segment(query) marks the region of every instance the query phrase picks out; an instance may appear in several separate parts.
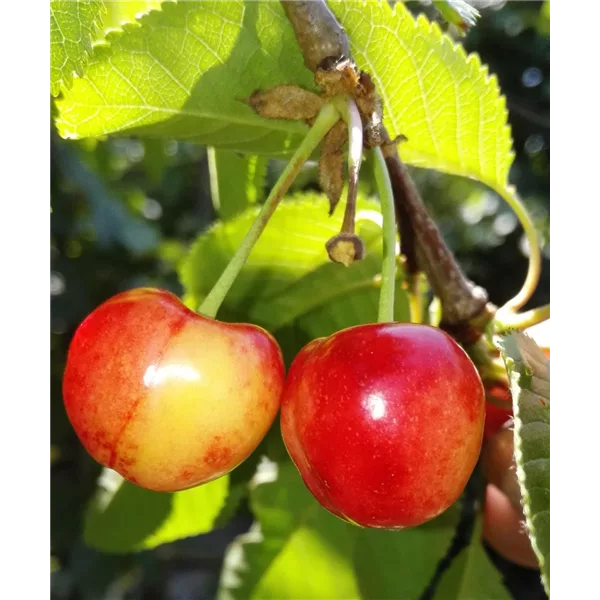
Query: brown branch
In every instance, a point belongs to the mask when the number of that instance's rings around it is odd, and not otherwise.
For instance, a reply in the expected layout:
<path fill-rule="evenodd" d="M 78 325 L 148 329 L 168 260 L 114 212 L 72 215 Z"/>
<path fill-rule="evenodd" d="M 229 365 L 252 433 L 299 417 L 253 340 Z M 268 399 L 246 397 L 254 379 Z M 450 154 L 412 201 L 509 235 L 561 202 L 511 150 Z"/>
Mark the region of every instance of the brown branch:
<path fill-rule="evenodd" d="M 375 128 L 379 135 L 368 139 L 378 139 L 383 151 L 391 181 L 403 254 L 406 258 L 406 268 L 410 276 L 416 276 L 418 271 L 424 272 L 434 292 L 440 299 L 442 307 L 442 326 L 463 341 L 471 341 L 479 336 L 482 328 L 491 317 L 495 309 L 488 301 L 487 291 L 467 279 L 451 252 L 444 242 L 438 229 L 428 213 L 417 189 L 400 157 L 395 143 L 391 141 L 382 122 L 365 123 L 365 129 Z M 323 0 L 308 1 L 280 0 L 291 23 L 308 68 L 315 73 L 326 58 L 345 56 L 351 60 L 347 36 Z"/>
<path fill-rule="evenodd" d="M 487 294 L 483 288 L 476 286 L 466 277 L 442 238 L 439 230 L 429 215 L 422 201 L 418 191 L 399 155 L 395 145 L 389 144 L 382 148 L 390 176 L 399 220 L 400 233 L 411 237 L 415 245 L 409 248 L 414 254 L 412 258 L 426 275 L 434 292 L 440 299 L 443 311 L 442 321 L 452 325 L 469 322 L 481 314 L 487 304 Z"/>
<path fill-rule="evenodd" d="M 316 72 L 320 65 L 327 59 L 345 57 L 350 57 L 349 42 L 344 30 L 328 7 L 324 0 L 294 1 L 287 1 L 281 0 L 281 4 L 294 30 L 297 41 L 304 57 L 305 64 L 311 71 Z"/>

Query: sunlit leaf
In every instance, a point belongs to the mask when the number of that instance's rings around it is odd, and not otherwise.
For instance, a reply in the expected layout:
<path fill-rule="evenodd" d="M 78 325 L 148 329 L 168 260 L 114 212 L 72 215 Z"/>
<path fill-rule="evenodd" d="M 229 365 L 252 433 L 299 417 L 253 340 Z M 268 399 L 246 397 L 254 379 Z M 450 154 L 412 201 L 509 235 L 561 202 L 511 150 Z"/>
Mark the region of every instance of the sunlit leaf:
<path fill-rule="evenodd" d="M 51 80 L 51 94 L 56 97 L 59 93 L 62 85 L 66 89 L 72 85 L 74 71 L 83 76 L 83 68 L 87 62 L 92 48 L 92 43 L 96 36 L 102 21 L 102 15 L 105 10 L 102 0 L 51 0 L 50 5 Z"/>
<path fill-rule="evenodd" d="M 496 77 L 490 75 L 476 54 L 467 55 L 462 46 L 455 44 L 435 23 L 431 23 L 422 15 L 415 19 L 402 2 L 397 2 L 392 9 L 387 1 L 348 2 L 331 0 L 329 4 L 349 36 L 354 57 L 359 67 L 369 72 L 377 83 L 384 105 L 384 122 L 392 138 L 402 133 L 409 139 L 400 146 L 400 154 L 404 160 L 415 165 L 475 178 L 488 184 L 504 186 L 513 159 L 511 134 L 507 122 L 508 115 L 505 100 L 501 95 Z"/>
<path fill-rule="evenodd" d="M 537 20 L 536 27 L 538 34 L 549 38 L 550 32 L 550 0 L 544 0 L 544 1 L 540 9 L 540 12 Z"/>
<path fill-rule="evenodd" d="M 84 537 L 87 544 L 104 552 L 125 553 L 148 549 L 182 538 L 197 535 L 211 530 L 225 500 L 228 490 L 228 476 L 222 477 L 210 483 L 180 492 L 172 493 L 161 493 L 145 490 L 126 481 L 113 471 L 105 470 L 99 482 L 99 488 L 87 510 L 84 529 Z"/>
<path fill-rule="evenodd" d="M 163 3 L 160 8 L 125 26 L 122 33 L 109 33 L 104 46 L 95 47 L 94 58 L 86 68 L 85 77 L 76 80 L 70 94 L 58 102 L 59 114 L 56 125 L 63 137 L 88 137 L 131 130 L 141 134 L 199 141 L 208 146 L 274 154 L 287 152 L 299 143 L 306 126 L 298 122 L 261 119 L 244 101 L 258 88 L 267 88 L 284 82 L 294 82 L 306 87 L 313 87 L 312 74 L 303 66 L 303 59 L 279 3 L 232 1 L 224 2 L 215 1 Z"/>
<path fill-rule="evenodd" d="M 263 476 L 264 483 L 257 484 L 251 494 L 251 505 L 258 522 L 249 533 L 239 537 L 228 550 L 221 578 L 219 600 L 277 599 L 284 600 L 338 598 L 358 598 L 359 594 L 351 561 L 351 553 L 358 529 L 333 516 L 319 505 L 304 485 L 295 467 L 289 460 L 280 464 L 270 463 L 263 465 L 263 471 L 269 471 L 270 477 Z"/>
<path fill-rule="evenodd" d="M 132 130 L 139 134 L 195 140 L 213 147 L 283 156 L 296 148 L 306 128 L 301 122 L 261 119 L 242 101 L 258 89 L 265 89 L 285 82 L 314 90 L 313 75 L 305 68 L 291 28 L 278 2 L 259 1 L 231 2 L 202 2 L 162 3 L 161 9 L 144 16 L 137 24 L 127 25 L 121 35 L 108 35 L 106 49 L 98 49 L 83 78 L 76 81 L 68 97 L 58 102 L 57 126 L 64 137 L 86 137 Z M 409 163 L 476 178 L 493 186 L 504 186 L 513 157 L 504 98 L 500 94 L 496 78 L 490 76 L 477 55 L 467 55 L 463 49 L 422 16 L 415 20 L 401 2 L 392 8 L 383 0 L 350 3 L 333 0 L 329 3 L 348 33 L 357 64 L 374 76 L 384 103 L 385 122 L 392 136 L 403 134 L 409 138 L 401 147 L 402 157 Z"/>
<path fill-rule="evenodd" d="M 104 30 L 117 29 L 121 27 L 126 23 L 133 22 L 139 17 L 144 14 L 160 7 L 162 0 L 103 0 L 106 7 L 106 15 L 103 21 L 103 26 Z"/>

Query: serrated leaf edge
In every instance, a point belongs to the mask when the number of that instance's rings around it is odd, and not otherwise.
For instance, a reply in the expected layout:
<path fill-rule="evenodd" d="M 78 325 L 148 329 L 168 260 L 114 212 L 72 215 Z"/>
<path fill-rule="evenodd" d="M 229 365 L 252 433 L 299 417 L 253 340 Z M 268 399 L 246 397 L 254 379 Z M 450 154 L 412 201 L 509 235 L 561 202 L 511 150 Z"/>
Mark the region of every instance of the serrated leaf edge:
<path fill-rule="evenodd" d="M 136 17 L 132 20 L 122 22 L 120 26 L 104 30 L 104 39 L 93 41 L 82 69 L 80 73 L 73 73 L 69 87 L 62 90 L 65 98 L 69 98 L 74 78 L 85 78 L 85 69 L 89 64 L 92 59 L 97 60 L 101 60 L 110 57 L 112 53 L 112 44 L 117 41 L 124 34 L 142 27 L 142 21 L 154 13 L 159 13 L 163 12 L 167 5 L 176 5 L 180 0 L 161 0 L 161 4 L 154 8 Z M 65 129 L 65 122 L 58 112 L 54 120 L 57 129 L 60 135 L 64 139 L 80 139 L 76 132 Z M 106 5 L 102 2 L 104 13 L 106 13 Z M 97 136 L 99 139 L 107 136 Z"/>
<path fill-rule="evenodd" d="M 533 421 L 524 425 L 520 417 L 520 407 L 519 402 L 522 388 L 527 389 L 522 383 L 527 384 L 527 375 L 530 368 L 518 357 L 512 357 L 507 354 L 506 343 L 511 333 L 494 340 L 502 355 L 508 374 L 513 401 L 514 437 L 514 453 L 516 465 L 516 472 L 522 497 L 522 504 L 528 535 L 539 563 L 542 582 L 546 593 L 550 596 L 550 588 L 549 579 L 545 570 L 545 558 L 537 543 L 535 528 L 531 511 L 531 497 L 526 484 L 525 462 L 522 447 L 522 434 L 525 428 L 530 425 L 541 426 L 549 429 L 549 424 L 542 421 Z M 545 509 L 536 515 L 542 515 L 550 512 Z"/>
<path fill-rule="evenodd" d="M 75 61 L 75 71 L 71 72 L 61 72 L 62 76 L 53 86 L 51 81 L 51 96 L 58 97 L 61 92 L 65 93 L 72 87 L 74 78 L 84 76 L 84 71 L 92 56 L 94 51 L 94 42 L 86 39 L 82 39 L 82 53 L 79 61 Z M 102 24 L 102 15 L 107 13 L 107 9 L 103 0 L 98 0 L 100 3 L 100 13 L 98 18 L 93 20 L 91 26 L 91 33 L 96 34 L 101 30 Z M 55 18 L 53 14 L 52 5 L 54 3 L 50 2 L 51 18 Z"/>
<path fill-rule="evenodd" d="M 387 0 L 376 0 L 384 12 L 388 10 L 388 20 L 397 19 L 409 19 L 416 33 L 420 30 L 426 35 L 432 35 L 434 39 L 455 54 L 459 55 L 471 69 L 471 76 L 483 76 L 484 86 L 491 86 L 497 94 L 496 109 L 504 115 L 505 124 L 502 129 L 510 141 L 510 147 L 507 152 L 507 166 L 503 177 L 499 177 L 498 166 L 498 161 L 496 161 L 496 179 L 492 181 L 478 173 L 467 171 L 460 165 L 463 175 L 480 181 L 493 189 L 508 187 L 508 174 L 515 157 L 514 144 L 511 127 L 508 121 L 508 111 L 506 105 L 506 98 L 501 92 L 496 74 L 490 75 L 488 66 L 482 63 L 480 56 L 475 52 L 467 54 L 463 46 L 442 31 L 438 23 L 429 20 L 422 14 L 415 18 L 401 2 L 395 4 L 393 8 L 388 5 Z M 391 105 L 386 96 L 384 87 L 378 83 L 378 89 L 384 105 L 384 118 L 387 114 L 397 133 L 401 133 L 401 127 L 395 122 L 392 111 L 385 110 Z M 420 152 L 414 152 L 430 163 L 439 162 L 439 159 Z M 369 63 L 371 74 L 377 82 L 378 77 Z M 363 0 L 359 3 L 366 7 L 370 0 Z"/>

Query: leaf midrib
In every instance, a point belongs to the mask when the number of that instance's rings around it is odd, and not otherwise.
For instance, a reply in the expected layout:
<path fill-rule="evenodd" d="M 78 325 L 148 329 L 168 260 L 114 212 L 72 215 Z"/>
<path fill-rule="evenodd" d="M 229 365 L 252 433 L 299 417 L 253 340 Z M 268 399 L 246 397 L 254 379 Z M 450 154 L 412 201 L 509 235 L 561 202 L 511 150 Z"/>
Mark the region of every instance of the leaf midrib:
<path fill-rule="evenodd" d="M 278 131 L 283 131 L 287 133 L 304 133 L 308 127 L 299 121 L 265 120 L 254 118 L 241 118 L 228 115 L 227 119 L 223 119 L 223 113 L 215 113 L 208 111 L 197 111 L 188 109 L 163 107 L 144 104 L 113 104 L 109 103 L 101 104 L 93 104 L 78 102 L 72 102 L 72 106 L 75 106 L 100 110 L 125 109 L 144 109 L 156 112 L 161 112 L 178 116 L 187 116 L 202 119 L 225 120 L 226 124 L 242 125 Z M 71 123 L 64 118 L 59 119 L 64 123 Z"/>

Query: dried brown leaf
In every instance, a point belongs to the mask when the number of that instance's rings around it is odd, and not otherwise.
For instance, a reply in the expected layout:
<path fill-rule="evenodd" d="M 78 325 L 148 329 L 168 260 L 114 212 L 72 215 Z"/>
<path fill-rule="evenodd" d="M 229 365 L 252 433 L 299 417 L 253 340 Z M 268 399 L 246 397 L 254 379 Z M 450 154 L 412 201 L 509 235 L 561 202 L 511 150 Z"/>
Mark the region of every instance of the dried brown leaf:
<path fill-rule="evenodd" d="M 266 90 L 257 90 L 246 101 L 254 110 L 258 114 L 263 117 L 273 119 L 304 120 L 308 120 L 315 117 L 324 104 L 324 100 L 319 95 L 294 85 L 285 84 Z"/>
<path fill-rule="evenodd" d="M 344 160 L 343 147 L 346 142 L 348 137 L 347 128 L 343 121 L 339 121 L 329 132 L 324 139 L 321 150 L 321 156 L 319 162 L 319 182 L 321 187 L 329 199 L 330 203 L 330 215 L 332 214 L 340 198 L 343 186 L 343 166 Z"/>
<path fill-rule="evenodd" d="M 315 73 L 315 82 L 327 97 L 332 97 L 341 94 L 347 94 L 354 95 L 356 88 L 359 83 L 359 73 L 354 63 L 349 59 L 344 58 L 339 60 L 327 61 L 320 66 Z"/>

